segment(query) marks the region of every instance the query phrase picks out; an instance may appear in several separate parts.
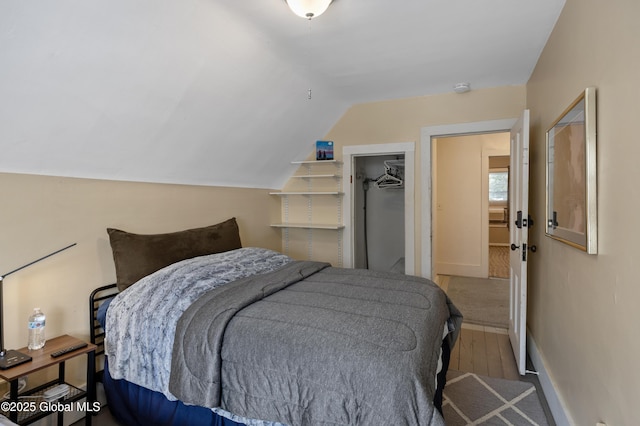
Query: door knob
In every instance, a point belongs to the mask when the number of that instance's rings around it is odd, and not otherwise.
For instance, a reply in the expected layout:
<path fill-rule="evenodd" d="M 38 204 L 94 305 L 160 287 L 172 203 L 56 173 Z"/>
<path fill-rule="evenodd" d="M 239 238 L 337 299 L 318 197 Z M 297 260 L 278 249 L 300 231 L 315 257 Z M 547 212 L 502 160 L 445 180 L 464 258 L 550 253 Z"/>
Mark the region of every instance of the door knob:
<path fill-rule="evenodd" d="M 537 246 L 535 245 L 531 245 L 526 248 L 532 252 L 536 252 L 537 250 Z M 513 243 L 510 246 L 511 250 L 514 251 L 520 248 L 520 246 L 518 246 Z"/>

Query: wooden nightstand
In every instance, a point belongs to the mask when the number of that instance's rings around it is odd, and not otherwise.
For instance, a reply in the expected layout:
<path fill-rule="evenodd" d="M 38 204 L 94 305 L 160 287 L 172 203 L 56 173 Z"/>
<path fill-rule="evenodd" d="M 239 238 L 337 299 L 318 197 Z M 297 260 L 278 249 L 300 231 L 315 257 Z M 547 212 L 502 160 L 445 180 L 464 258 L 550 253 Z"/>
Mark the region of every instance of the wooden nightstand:
<path fill-rule="evenodd" d="M 95 384 L 95 354 L 96 346 L 90 343 L 84 347 L 55 358 L 50 355 L 60 350 L 84 342 L 81 340 L 67 335 L 63 335 L 46 341 L 45 347 L 39 350 L 29 351 L 26 347 L 19 349 L 20 352 L 27 353 L 32 357 L 32 361 L 4 370 L 0 370 L 0 377 L 10 383 L 10 400 L 2 400 L 0 412 L 12 421 L 21 425 L 26 425 L 52 414 L 57 413 L 59 426 L 63 424 L 64 411 L 75 411 L 79 408 L 83 408 L 86 412 L 85 420 L 87 425 L 91 425 L 91 419 L 96 407 L 92 404 L 96 401 Z M 69 394 L 62 398 L 51 402 L 46 402 L 43 397 L 45 391 L 65 382 L 65 361 L 83 354 L 87 354 L 87 381 L 86 392 L 69 384 Z M 58 364 L 59 371 L 58 379 L 39 386 L 20 395 L 18 400 L 18 379 L 38 371 Z M 86 403 L 82 404 L 78 401 L 86 397 Z M 30 396 L 30 398 L 21 398 L 25 396 Z M 23 410 L 14 411 L 18 408 Z"/>

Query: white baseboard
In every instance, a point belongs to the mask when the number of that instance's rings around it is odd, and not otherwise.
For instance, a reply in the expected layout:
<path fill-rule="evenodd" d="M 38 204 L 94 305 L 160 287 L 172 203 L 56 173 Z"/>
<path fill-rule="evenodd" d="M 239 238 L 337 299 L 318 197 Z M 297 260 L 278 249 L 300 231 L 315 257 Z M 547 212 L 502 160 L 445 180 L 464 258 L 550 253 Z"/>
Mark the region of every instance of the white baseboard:
<path fill-rule="evenodd" d="M 437 271 L 437 274 L 446 275 L 453 275 L 458 276 L 486 278 L 486 275 L 483 275 L 482 268 L 480 264 L 459 264 L 444 262 L 436 262 L 434 266 L 435 271 Z"/>
<path fill-rule="evenodd" d="M 560 397 L 556 391 L 555 387 L 545 367 L 544 362 L 535 342 L 533 339 L 529 330 L 527 330 L 527 341 L 528 353 L 534 367 L 538 373 L 538 378 L 546 400 L 557 426 L 571 426 L 575 424 L 568 413 Z"/>

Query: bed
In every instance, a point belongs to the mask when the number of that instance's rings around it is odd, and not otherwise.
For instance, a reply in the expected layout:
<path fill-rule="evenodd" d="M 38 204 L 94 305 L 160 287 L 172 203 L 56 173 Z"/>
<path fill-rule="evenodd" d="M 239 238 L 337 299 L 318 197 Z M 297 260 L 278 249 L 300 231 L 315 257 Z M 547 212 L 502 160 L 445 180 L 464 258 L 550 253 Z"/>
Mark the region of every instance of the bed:
<path fill-rule="evenodd" d="M 381 424 L 445 425 L 440 410 L 449 352 L 456 340 L 462 316 L 438 286 L 425 279 L 401 274 L 339 268 L 321 262 L 297 261 L 275 251 L 253 247 L 241 248 L 235 218 L 212 227 L 150 236 L 109 229 L 120 293 L 99 302 L 98 319 L 105 332 L 105 365 L 102 379 L 111 413 L 123 424 L 186 424 L 270 426 L 287 425 L 377 425 Z M 209 247 L 202 247 L 202 238 L 215 242 Z"/>

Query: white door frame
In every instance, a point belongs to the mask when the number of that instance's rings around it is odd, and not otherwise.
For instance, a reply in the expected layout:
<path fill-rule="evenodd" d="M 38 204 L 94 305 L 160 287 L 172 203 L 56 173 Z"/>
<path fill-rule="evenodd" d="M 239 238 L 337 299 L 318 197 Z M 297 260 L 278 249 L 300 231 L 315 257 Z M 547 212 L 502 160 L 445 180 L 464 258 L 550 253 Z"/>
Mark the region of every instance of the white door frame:
<path fill-rule="evenodd" d="M 343 267 L 352 268 L 354 264 L 354 249 L 355 229 L 353 225 L 354 219 L 354 205 L 353 188 L 355 184 L 353 169 L 355 157 L 362 156 L 399 154 L 404 156 L 405 160 L 404 205 L 405 235 L 405 274 L 415 275 L 415 240 L 414 201 L 415 175 L 414 171 L 415 153 L 415 142 L 403 142 L 397 143 L 343 146 L 343 190 L 344 194 L 343 211 L 343 216 L 344 229 L 342 233 L 343 243 Z"/>
<path fill-rule="evenodd" d="M 421 244 L 421 275 L 426 278 L 433 279 L 433 262 L 432 237 L 433 233 L 432 214 L 433 203 L 436 201 L 432 199 L 433 166 L 435 159 L 432 158 L 433 138 L 440 137 L 465 135 L 466 134 L 488 133 L 509 132 L 519 118 L 507 119 L 424 127 L 421 130 L 421 168 L 423 177 L 421 199 L 421 217 L 422 221 Z"/>

